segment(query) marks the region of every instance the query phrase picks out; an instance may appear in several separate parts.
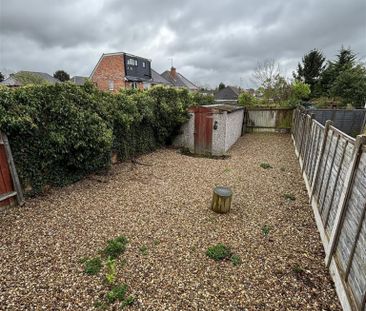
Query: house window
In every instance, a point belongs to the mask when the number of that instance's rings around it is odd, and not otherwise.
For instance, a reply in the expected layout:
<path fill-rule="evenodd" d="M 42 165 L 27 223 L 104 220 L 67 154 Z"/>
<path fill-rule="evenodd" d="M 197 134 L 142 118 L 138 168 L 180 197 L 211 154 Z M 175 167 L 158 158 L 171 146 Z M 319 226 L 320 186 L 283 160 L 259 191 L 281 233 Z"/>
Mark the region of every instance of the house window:
<path fill-rule="evenodd" d="M 131 88 L 133 89 L 137 89 L 137 86 L 138 88 L 137 82 L 131 82 Z"/>
<path fill-rule="evenodd" d="M 110 91 L 113 91 L 114 89 L 114 81 L 110 80 L 108 82 L 108 87 Z"/>
<path fill-rule="evenodd" d="M 137 66 L 138 64 L 137 60 L 132 58 L 129 58 L 127 62 L 127 65 L 133 66 Z"/>
<path fill-rule="evenodd" d="M 145 68 L 146 68 L 146 62 L 144 60 L 142 63 L 142 67 Z"/>

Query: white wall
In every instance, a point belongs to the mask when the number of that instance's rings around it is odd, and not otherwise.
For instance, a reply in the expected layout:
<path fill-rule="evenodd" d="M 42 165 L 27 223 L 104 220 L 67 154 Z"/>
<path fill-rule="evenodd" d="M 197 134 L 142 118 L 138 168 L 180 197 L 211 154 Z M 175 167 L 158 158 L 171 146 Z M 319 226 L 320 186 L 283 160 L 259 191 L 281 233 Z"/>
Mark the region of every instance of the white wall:
<path fill-rule="evenodd" d="M 241 137 L 244 114 L 244 110 L 242 109 L 227 114 L 226 127 L 225 148 L 225 152 L 230 149 L 233 144 Z"/>
<path fill-rule="evenodd" d="M 213 125 L 214 127 L 216 121 L 217 123 L 217 130 L 213 129 L 212 136 L 212 155 L 222 155 L 226 152 L 225 148 L 225 144 L 227 127 L 227 113 L 226 111 L 224 112 L 218 112 L 213 114 Z"/>
<path fill-rule="evenodd" d="M 194 150 L 194 113 L 189 113 L 190 118 L 186 123 L 182 125 L 181 130 L 180 129 L 181 133 L 175 138 L 173 142 L 173 146 L 178 147 L 187 147 L 193 154 Z"/>

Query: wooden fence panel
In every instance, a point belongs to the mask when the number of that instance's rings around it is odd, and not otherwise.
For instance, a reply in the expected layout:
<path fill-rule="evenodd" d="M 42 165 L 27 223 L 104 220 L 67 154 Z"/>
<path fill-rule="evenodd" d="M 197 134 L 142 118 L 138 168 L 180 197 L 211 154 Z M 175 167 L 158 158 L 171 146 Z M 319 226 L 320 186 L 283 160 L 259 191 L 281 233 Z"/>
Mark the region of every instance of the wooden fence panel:
<path fill-rule="evenodd" d="M 302 111 L 298 109 L 294 111 L 292 135 L 296 151 L 307 187 L 318 227 L 326 254 L 326 263 L 335 282 L 337 292 L 344 310 L 365 310 L 366 292 L 366 145 L 366 136 L 359 135 L 356 140 L 342 132 L 332 125 L 332 121 L 327 121 L 325 127 Z"/>
<path fill-rule="evenodd" d="M 345 148 L 345 153 L 343 161 L 341 166 L 340 167 L 340 171 L 337 185 L 335 190 L 334 199 L 332 204 L 333 205 L 329 207 L 329 213 L 326 225 L 326 231 L 329 235 L 330 234 L 334 223 L 337 210 L 341 196 L 342 190 L 344 186 L 345 179 L 351 162 L 354 145 L 350 142 L 349 141 Z"/>
<path fill-rule="evenodd" d="M 339 263 L 339 267 L 348 278 L 349 283 L 352 290 L 355 294 L 355 298 L 358 305 L 361 305 L 361 299 L 366 290 L 366 251 L 365 236 L 360 238 L 360 233 L 365 216 L 366 196 L 366 153 L 363 153 L 360 158 L 357 169 L 355 171 L 353 183 L 347 203 L 345 217 L 341 229 L 337 246 L 336 253 Z M 349 263 L 351 263 L 349 268 L 347 268 Z M 356 241 L 356 246 L 352 247 L 355 245 L 354 241 Z M 363 248 L 363 253 L 360 252 Z M 364 260 L 362 262 L 362 256 Z"/>
<path fill-rule="evenodd" d="M 316 164 L 316 163 L 319 156 L 322 139 L 322 138 L 324 134 L 324 126 L 316 122 L 313 122 L 315 129 L 314 144 L 313 153 L 311 157 L 311 170 L 309 174 L 309 180 L 312 187 L 314 183 Z"/>

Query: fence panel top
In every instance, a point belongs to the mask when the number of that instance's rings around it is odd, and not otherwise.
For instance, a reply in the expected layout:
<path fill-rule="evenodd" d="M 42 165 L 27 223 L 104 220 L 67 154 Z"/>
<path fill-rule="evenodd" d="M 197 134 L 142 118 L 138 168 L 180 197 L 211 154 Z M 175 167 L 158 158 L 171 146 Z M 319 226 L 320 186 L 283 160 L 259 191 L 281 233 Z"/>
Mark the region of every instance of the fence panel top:
<path fill-rule="evenodd" d="M 339 134 L 341 136 L 348 141 L 353 144 L 355 143 L 356 139 L 352 137 L 340 130 L 336 127 L 332 125 L 331 124 L 331 129 L 335 132 Z"/>

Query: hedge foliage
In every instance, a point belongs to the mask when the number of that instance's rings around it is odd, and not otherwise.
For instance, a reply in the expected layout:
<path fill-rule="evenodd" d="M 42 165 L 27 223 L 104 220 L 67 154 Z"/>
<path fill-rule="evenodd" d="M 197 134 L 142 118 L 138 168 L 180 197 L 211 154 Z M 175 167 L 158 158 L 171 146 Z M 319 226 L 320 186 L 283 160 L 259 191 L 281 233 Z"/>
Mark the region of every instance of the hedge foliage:
<path fill-rule="evenodd" d="M 90 82 L 81 87 L 70 83 L 62 83 L 54 85 L 34 85 L 13 89 L 0 86 L 0 129 L 8 134 L 19 176 L 24 187 L 29 188 L 29 194 L 41 193 L 46 185 L 59 186 L 69 184 L 90 173 L 108 168 L 110 164 L 112 152 L 116 152 L 121 161 L 155 149 L 170 142 L 181 126 L 188 118 L 187 107 L 194 104 L 193 97 L 187 91 L 161 87 L 155 87 L 146 91 L 125 90 L 117 94 L 112 94 L 99 91 Z"/>

